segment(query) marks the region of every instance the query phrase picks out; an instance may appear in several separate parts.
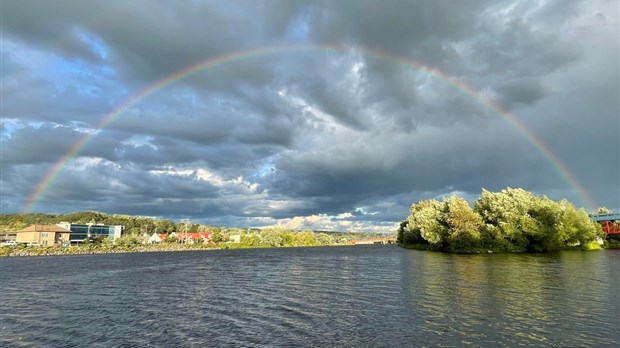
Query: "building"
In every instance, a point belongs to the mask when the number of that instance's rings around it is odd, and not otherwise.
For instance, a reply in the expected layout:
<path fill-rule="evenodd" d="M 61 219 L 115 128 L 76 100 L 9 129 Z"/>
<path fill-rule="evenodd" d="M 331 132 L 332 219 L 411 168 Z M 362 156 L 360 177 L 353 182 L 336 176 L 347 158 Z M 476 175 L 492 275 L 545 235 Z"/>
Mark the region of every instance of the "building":
<path fill-rule="evenodd" d="M 184 232 L 179 232 L 175 234 L 180 243 L 184 244 L 207 243 L 211 242 L 212 233 Z"/>
<path fill-rule="evenodd" d="M 163 242 L 166 238 L 170 236 L 170 237 L 175 236 L 176 238 L 176 235 L 173 231 L 170 235 L 165 234 L 161 234 L 153 233 L 149 238 L 147 241 L 148 244 L 159 244 Z"/>
<path fill-rule="evenodd" d="M 25 228 L 17 232 L 15 241 L 20 244 L 24 244 L 44 246 L 50 246 L 63 244 L 68 242 L 70 238 L 70 231 L 62 227 L 55 225 L 40 225 L 36 224 Z"/>
<path fill-rule="evenodd" d="M 396 238 L 392 237 L 376 237 L 374 238 L 370 237 L 372 238 L 352 239 L 351 242 L 355 245 L 362 245 L 381 244 L 391 244 L 396 243 Z"/>
<path fill-rule="evenodd" d="M 241 241 L 241 234 L 238 234 L 234 235 L 230 235 L 228 238 L 228 242 L 231 243 L 240 243 Z"/>
<path fill-rule="evenodd" d="M 70 243 L 75 244 L 80 243 L 87 239 L 99 236 L 103 238 L 107 238 L 113 242 L 116 238 L 120 238 L 124 229 L 123 226 L 117 225 L 89 224 L 75 224 L 66 222 L 62 222 L 57 225 L 70 231 Z"/>
<path fill-rule="evenodd" d="M 177 243 L 188 244 L 203 243 L 207 243 L 211 242 L 212 235 L 211 233 L 185 232 L 173 232 L 169 234 L 152 234 L 147 241 L 148 244 L 159 244 L 163 242 L 166 238 L 171 237 L 177 237 Z"/>
<path fill-rule="evenodd" d="M 4 232 L 0 232 L 0 245 L 6 244 L 7 243 L 13 243 L 16 241 L 16 237 L 17 233 L 16 231 L 2 231 Z"/>

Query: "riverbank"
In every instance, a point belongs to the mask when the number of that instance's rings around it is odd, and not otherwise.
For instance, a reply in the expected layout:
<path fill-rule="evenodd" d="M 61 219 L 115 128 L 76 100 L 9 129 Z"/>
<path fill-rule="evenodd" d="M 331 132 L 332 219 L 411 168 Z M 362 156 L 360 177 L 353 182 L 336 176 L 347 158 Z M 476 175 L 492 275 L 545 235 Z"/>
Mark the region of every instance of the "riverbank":
<path fill-rule="evenodd" d="M 608 249 L 620 249 L 620 241 L 615 240 L 613 241 L 607 241 L 605 244 L 605 248 Z"/>
<path fill-rule="evenodd" d="M 107 245 L 88 245 L 64 247 L 55 246 L 47 247 L 0 247 L 0 257 L 42 256 L 71 255 L 106 254 L 119 253 L 134 253 L 157 252 L 195 251 L 200 250 L 210 250 L 221 249 L 217 246 L 208 244 L 150 244 L 146 245 L 127 246 Z"/>
<path fill-rule="evenodd" d="M 414 243 L 408 244 L 404 244 L 400 243 L 399 246 L 406 249 L 441 252 L 459 254 L 478 254 L 509 253 L 542 253 L 539 251 L 517 251 L 495 250 L 483 248 L 476 248 L 453 250 L 444 250 L 440 248 L 433 248 L 433 246 L 429 244 Z M 572 250 L 585 251 L 589 251 L 609 249 L 620 249 L 620 244 L 605 243 L 602 245 L 596 242 L 590 242 L 583 245 L 571 246 L 567 246 L 554 250 L 549 250 L 552 251 Z"/>
<path fill-rule="evenodd" d="M 273 247 L 264 245 L 254 246 L 249 246 L 237 243 L 228 243 L 220 245 L 210 244 L 152 244 L 128 246 L 108 245 L 87 245 L 64 247 L 55 246 L 49 247 L 16 247 L 10 246 L 0 247 L 0 257 L 50 256 L 71 255 L 115 254 L 118 253 L 134 253 L 167 252 L 193 251 L 206 250 L 235 249 L 285 248 L 291 248 L 315 246 L 323 246 L 321 245 L 295 246 L 275 246 Z M 329 246 L 344 246 L 353 244 L 333 244 Z"/>

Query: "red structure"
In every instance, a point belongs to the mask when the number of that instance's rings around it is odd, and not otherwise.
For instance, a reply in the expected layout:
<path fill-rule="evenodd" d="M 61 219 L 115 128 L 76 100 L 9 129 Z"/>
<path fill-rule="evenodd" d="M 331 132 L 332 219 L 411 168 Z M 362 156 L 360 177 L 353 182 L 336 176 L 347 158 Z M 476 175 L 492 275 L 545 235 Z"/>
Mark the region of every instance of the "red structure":
<path fill-rule="evenodd" d="M 616 224 L 612 221 L 602 221 L 601 223 L 604 233 L 608 235 L 613 234 L 620 234 L 620 225 Z"/>
<path fill-rule="evenodd" d="M 609 213 L 607 214 L 599 214 L 591 215 L 591 220 L 597 222 L 601 224 L 604 232 L 607 235 L 616 234 L 620 234 L 620 214 Z"/>

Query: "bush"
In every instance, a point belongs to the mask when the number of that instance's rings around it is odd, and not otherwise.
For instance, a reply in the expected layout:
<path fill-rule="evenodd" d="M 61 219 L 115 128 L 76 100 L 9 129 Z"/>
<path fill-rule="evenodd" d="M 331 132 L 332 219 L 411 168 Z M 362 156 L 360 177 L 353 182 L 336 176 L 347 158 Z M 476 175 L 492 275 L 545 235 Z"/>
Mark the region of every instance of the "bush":
<path fill-rule="evenodd" d="M 126 237 L 121 237 L 116 239 L 114 244 L 120 247 L 130 247 L 134 246 L 139 245 L 141 244 L 139 238 L 136 236 L 124 236 Z"/>
<path fill-rule="evenodd" d="M 600 250 L 602 249 L 601 245 L 597 242 L 591 242 L 584 244 L 580 247 L 584 250 Z"/>

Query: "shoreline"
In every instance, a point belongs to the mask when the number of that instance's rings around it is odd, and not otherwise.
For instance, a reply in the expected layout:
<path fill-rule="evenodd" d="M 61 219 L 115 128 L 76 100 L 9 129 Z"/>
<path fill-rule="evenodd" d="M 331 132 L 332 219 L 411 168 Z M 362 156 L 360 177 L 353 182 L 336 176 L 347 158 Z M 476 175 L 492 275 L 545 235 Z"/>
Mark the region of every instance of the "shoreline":
<path fill-rule="evenodd" d="M 280 247 L 258 246 L 240 246 L 236 244 L 218 246 L 210 244 L 211 245 L 190 244 L 186 245 L 180 244 L 154 244 L 150 245 L 142 245 L 129 247 L 111 246 L 80 246 L 60 247 L 56 246 L 48 247 L 0 247 L 0 258 L 40 256 L 90 255 L 103 254 L 138 253 L 165 252 L 203 251 L 218 250 L 249 249 L 265 249 L 307 247 L 332 246 L 348 246 L 353 244 L 316 245 L 306 246 L 284 246 Z"/>
<path fill-rule="evenodd" d="M 495 250 L 484 248 L 476 248 L 461 250 L 450 250 L 434 249 L 428 244 L 423 244 L 415 243 L 407 244 L 399 243 L 398 246 L 404 249 L 436 252 L 451 254 L 469 255 L 492 254 L 542 254 L 560 251 L 595 251 L 611 249 L 620 249 L 620 244 L 610 243 L 603 244 L 591 243 L 581 246 L 569 246 L 551 250 L 538 252 L 536 251 L 517 251 Z"/>
<path fill-rule="evenodd" d="M 105 246 L 81 246 L 59 247 L 4 247 L 0 248 L 0 257 L 18 257 L 41 256 L 85 255 L 106 254 L 137 253 L 162 252 L 172 252 L 210 250 L 218 250 L 222 248 L 211 245 L 177 245 L 171 244 L 169 245 L 142 245 L 133 247 Z"/>
<path fill-rule="evenodd" d="M 88 255 L 107 254 L 136 253 L 169 252 L 199 251 L 218 250 L 247 249 L 278 248 L 312 247 L 310 246 L 295 246 L 277 247 L 259 246 L 251 247 L 245 246 L 241 247 L 237 244 L 217 246 L 218 245 L 182 244 L 153 244 L 151 245 L 141 245 L 129 247 L 113 246 L 80 246 L 60 247 L 56 246 L 48 247 L 0 247 L 0 258 L 42 256 Z M 403 249 L 461 254 L 466 255 L 520 253 L 516 252 L 497 251 L 485 250 L 451 252 L 436 250 L 430 250 L 427 245 L 413 244 L 396 244 Z M 575 247 L 563 248 L 559 250 L 575 250 L 579 251 L 616 249 L 620 249 L 620 244 L 611 243 L 596 249 L 585 249 L 581 247 Z M 333 246 L 346 246 L 354 244 L 334 244 Z"/>

